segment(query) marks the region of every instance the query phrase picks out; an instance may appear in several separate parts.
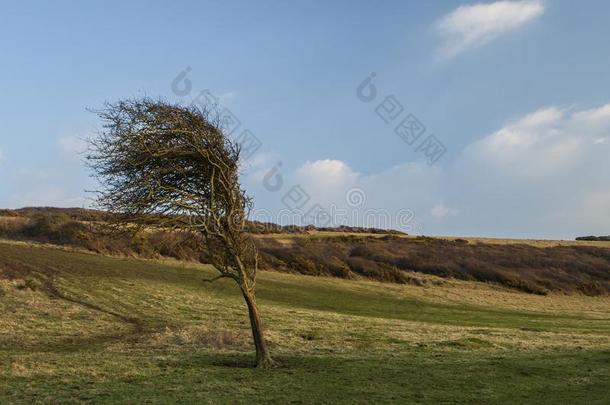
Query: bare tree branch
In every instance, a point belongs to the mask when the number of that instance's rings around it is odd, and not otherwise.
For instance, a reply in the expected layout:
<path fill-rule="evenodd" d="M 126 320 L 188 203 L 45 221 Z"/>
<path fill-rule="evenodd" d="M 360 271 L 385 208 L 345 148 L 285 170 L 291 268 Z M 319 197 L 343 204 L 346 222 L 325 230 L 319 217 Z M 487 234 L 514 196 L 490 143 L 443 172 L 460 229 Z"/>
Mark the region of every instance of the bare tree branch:
<path fill-rule="evenodd" d="M 246 220 L 253 201 L 241 188 L 239 180 L 240 147 L 228 138 L 207 110 L 194 107 L 184 107 L 146 98 L 137 100 L 124 100 L 114 104 L 107 103 L 103 109 L 96 112 L 103 122 L 103 130 L 97 138 L 91 140 L 87 163 L 102 186 L 96 193 L 98 207 L 115 214 L 112 228 L 118 231 L 140 232 L 155 227 L 193 232 L 203 235 L 211 262 L 220 274 L 216 279 L 231 278 L 239 285 L 248 307 L 259 367 L 266 367 L 272 364 L 263 335 L 260 317 L 254 294 L 255 280 L 258 264 L 258 252 L 246 229 Z"/>

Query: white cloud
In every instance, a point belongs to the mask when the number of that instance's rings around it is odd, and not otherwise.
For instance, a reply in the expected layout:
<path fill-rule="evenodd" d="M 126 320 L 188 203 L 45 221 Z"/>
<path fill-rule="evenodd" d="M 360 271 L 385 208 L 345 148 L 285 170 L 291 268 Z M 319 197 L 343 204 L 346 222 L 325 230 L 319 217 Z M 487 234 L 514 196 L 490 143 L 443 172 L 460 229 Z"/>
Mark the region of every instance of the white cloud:
<path fill-rule="evenodd" d="M 4 156 L 3 150 L 0 148 L 0 161 L 2 161 Z"/>
<path fill-rule="evenodd" d="M 346 163 L 338 160 L 324 159 L 326 160 L 308 161 L 297 170 L 297 174 L 300 178 L 301 182 L 313 189 L 316 189 L 325 192 L 329 192 L 334 190 L 347 188 L 355 182 L 359 174 L 351 169 Z"/>
<path fill-rule="evenodd" d="M 586 110 L 581 111 L 574 114 L 575 118 L 581 120 L 590 124 L 608 124 L 610 121 L 610 104 L 608 104 L 599 108 Z"/>
<path fill-rule="evenodd" d="M 469 49 L 484 45 L 500 36 L 516 29 L 543 14 L 544 6 L 541 0 L 523 0 L 519 1 L 499 1 L 492 3 L 469 5 L 461 6 L 439 20 L 436 24 L 436 30 L 443 38 L 443 43 L 439 52 L 441 57 L 449 58 Z"/>
<path fill-rule="evenodd" d="M 457 215 L 457 210 L 448 208 L 442 203 L 437 203 L 432 209 L 430 213 L 431 213 L 432 217 L 436 218 L 437 219 L 441 219 L 447 216 L 447 215 L 451 215 L 453 216 Z"/>
<path fill-rule="evenodd" d="M 606 134 L 610 133 L 610 119 L 602 119 L 610 110 L 610 104 L 592 110 L 572 111 L 551 107 L 539 110 L 509 124 L 466 148 L 464 160 L 480 165 L 487 165 L 518 176 L 533 178 L 552 174 L 556 176 L 567 170 L 572 169 L 591 157 L 600 148 L 594 148 L 605 143 L 607 138 Z"/>
<path fill-rule="evenodd" d="M 412 208 L 414 203 L 425 200 L 427 205 L 435 202 L 439 180 L 442 178 L 442 169 L 419 162 L 413 162 L 399 165 L 377 173 L 363 174 L 356 171 L 343 161 L 326 159 L 315 161 L 308 161 L 296 171 L 295 182 L 302 185 L 305 190 L 317 201 L 323 203 L 330 203 L 340 206 L 346 203 L 345 198 L 348 191 L 354 188 L 362 189 L 366 194 L 367 206 L 374 208 L 389 208 L 393 209 Z"/>
<path fill-rule="evenodd" d="M 330 159 L 306 162 L 294 173 L 285 175 L 285 192 L 293 184 L 301 184 L 311 198 L 310 204 L 319 203 L 326 207 L 333 204 L 339 208 L 349 207 L 345 200 L 346 192 L 355 186 L 366 193 L 366 204 L 362 209 L 383 209 L 394 219 L 400 210 L 409 209 L 415 214 L 414 222 L 423 225 L 423 232 L 429 234 L 473 235 L 507 237 L 556 237 L 571 238 L 586 234 L 609 234 L 610 230 L 610 144 L 610 119 L 605 119 L 610 110 L 609 104 L 592 109 L 548 107 L 523 115 L 466 147 L 453 164 L 445 168 L 414 162 L 403 164 L 377 173 L 363 174 L 351 168 L 346 162 Z M 272 194 L 272 199 L 279 201 L 283 193 Z M 392 226 L 402 228 L 395 221 Z"/>
<path fill-rule="evenodd" d="M 586 133 L 577 131 L 573 128 L 576 123 L 576 116 L 553 106 L 531 113 L 467 147 L 464 153 L 467 157 L 467 162 L 474 162 L 478 165 L 488 165 L 521 177 L 536 177 L 569 169 L 572 162 L 577 161 L 582 154 L 583 143 Z"/>
<path fill-rule="evenodd" d="M 262 182 L 264 177 L 273 165 L 274 159 L 275 159 L 274 155 L 264 152 L 260 152 L 255 154 L 252 158 L 240 161 L 240 173 L 244 176 L 246 176 L 258 182 Z M 279 162 L 277 163 L 281 165 L 283 163 Z"/>
<path fill-rule="evenodd" d="M 572 237 L 587 233 L 610 233 L 610 159 L 610 144 L 605 141 L 610 133 L 610 119 L 606 119 L 610 110 L 610 104 L 588 110 L 564 109 L 552 107 L 539 110 L 510 123 L 466 148 L 452 171 L 455 175 L 446 182 L 454 184 L 452 204 L 459 204 L 460 217 L 469 217 L 471 222 L 460 224 L 466 229 L 472 229 L 469 233 L 480 233 L 493 234 L 493 229 L 505 235 L 538 236 L 557 236 Z"/>
<path fill-rule="evenodd" d="M 430 218 L 430 210 L 439 199 L 439 188 L 442 177 L 442 169 L 435 167 L 431 167 L 422 162 L 415 162 L 399 165 L 377 173 L 365 174 L 356 171 L 343 161 L 330 159 L 307 161 L 292 172 L 276 164 L 267 170 L 268 181 L 274 185 L 279 185 L 277 190 L 265 186 L 259 175 L 246 175 L 247 189 L 254 193 L 257 209 L 255 215 L 258 220 L 287 223 L 286 219 L 281 218 L 277 215 L 288 208 L 283 199 L 294 186 L 300 186 L 307 196 L 307 203 L 300 209 L 304 214 L 315 205 L 320 205 L 332 215 L 334 225 L 352 225 L 372 227 L 401 229 L 412 233 L 425 231 L 420 226 Z M 304 223 L 309 223 L 306 218 L 297 217 L 294 222 L 299 223 L 304 219 Z"/>

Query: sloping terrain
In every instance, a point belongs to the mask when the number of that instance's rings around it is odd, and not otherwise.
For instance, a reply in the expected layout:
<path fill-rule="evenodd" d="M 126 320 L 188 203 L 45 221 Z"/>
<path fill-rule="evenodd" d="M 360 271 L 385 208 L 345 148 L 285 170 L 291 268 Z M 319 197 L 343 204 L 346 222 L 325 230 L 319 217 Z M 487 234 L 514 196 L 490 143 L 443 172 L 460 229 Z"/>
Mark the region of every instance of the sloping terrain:
<path fill-rule="evenodd" d="M 312 275 L 326 275 L 351 279 L 362 278 L 402 284 L 421 282 L 412 276 L 413 272 L 434 275 L 444 278 L 454 278 L 492 283 L 536 294 L 557 292 L 607 296 L 610 291 L 610 242 L 598 241 L 542 241 L 412 237 L 393 232 L 389 234 L 376 229 L 349 229 L 321 230 L 308 227 L 282 227 L 272 224 L 251 223 L 251 228 L 263 257 L 262 268 L 279 271 Z M 188 233 L 154 229 L 138 236 L 126 235 L 109 237 L 99 230 L 109 217 L 105 212 L 79 209 L 27 208 L 13 211 L 8 210 L 0 211 L 0 237 L 21 240 L 31 240 L 84 248 L 99 253 L 150 258 L 170 257 L 181 260 L 207 263 L 207 253 L 200 237 Z"/>
<path fill-rule="evenodd" d="M 259 246 L 266 264 L 271 268 L 307 274 L 324 274 L 347 278 L 361 276 L 382 281 L 401 283 L 418 282 L 412 278 L 412 271 L 447 278 L 454 278 L 494 283 L 536 294 L 546 294 L 550 291 L 603 295 L 610 293 L 610 249 L 588 246 L 556 246 L 541 248 L 526 244 L 506 244 L 472 243 L 462 239 L 450 240 L 421 237 L 417 238 L 407 238 L 389 235 L 384 237 L 368 237 L 353 235 L 344 237 L 294 238 L 258 238 Z"/>
<path fill-rule="evenodd" d="M 111 403 L 312 402 L 327 403 L 390 402 L 471 402 L 601 403 L 607 399 L 610 374 L 610 298 L 555 294 L 540 296 L 485 284 L 412 273 L 419 285 L 403 285 L 269 272 L 261 273 L 257 291 L 271 348 L 282 367 L 268 371 L 252 370 L 253 357 L 246 315 L 241 297 L 229 281 L 204 282 L 215 273 L 208 266 L 177 262 L 110 257 L 68 249 L 17 242 L 0 242 L 0 402 L 97 402 Z"/>

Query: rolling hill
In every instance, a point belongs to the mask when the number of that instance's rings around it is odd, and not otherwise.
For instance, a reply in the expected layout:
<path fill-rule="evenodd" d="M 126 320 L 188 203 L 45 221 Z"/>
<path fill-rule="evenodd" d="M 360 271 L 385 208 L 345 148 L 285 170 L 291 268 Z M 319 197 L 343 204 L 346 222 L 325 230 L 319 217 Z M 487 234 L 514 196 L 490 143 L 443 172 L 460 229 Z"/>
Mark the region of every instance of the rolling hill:
<path fill-rule="evenodd" d="M 267 371 L 253 369 L 249 329 L 243 301 L 230 281 L 204 282 L 215 272 L 206 265 L 174 261 L 102 256 L 79 249 L 4 240 L 0 244 L 0 402 L 59 402 L 224 403 L 292 402 L 296 403 L 421 402 L 472 402 L 601 403 L 607 400 L 610 371 L 610 298 L 552 292 L 542 297 L 497 285 L 412 273 L 417 282 L 403 284 L 309 276 L 268 271 L 260 273 L 258 295 L 271 348 L 281 367 Z"/>
<path fill-rule="evenodd" d="M 606 295 L 610 293 L 610 243 L 603 241 L 548 241 L 469 238 L 436 238 L 411 236 L 392 231 L 353 228 L 321 229 L 310 227 L 279 226 L 274 224 L 250 223 L 250 231 L 254 236 L 262 258 L 261 268 L 270 270 L 311 275 L 324 275 L 350 279 L 366 279 L 403 284 L 422 282 L 413 274 L 427 274 L 444 278 L 486 282 L 504 286 L 530 293 L 543 295 L 552 292 L 560 292 L 569 294 Z M 102 231 L 110 216 L 104 212 L 82 209 L 26 208 L 19 210 L 0 210 L 0 237 L 17 240 L 45 242 L 83 248 L 97 253 L 148 258 L 173 258 L 185 261 L 209 263 L 205 245 L 199 236 L 183 232 L 174 232 L 152 227 L 146 232 L 137 236 L 129 235 L 109 236 Z"/>

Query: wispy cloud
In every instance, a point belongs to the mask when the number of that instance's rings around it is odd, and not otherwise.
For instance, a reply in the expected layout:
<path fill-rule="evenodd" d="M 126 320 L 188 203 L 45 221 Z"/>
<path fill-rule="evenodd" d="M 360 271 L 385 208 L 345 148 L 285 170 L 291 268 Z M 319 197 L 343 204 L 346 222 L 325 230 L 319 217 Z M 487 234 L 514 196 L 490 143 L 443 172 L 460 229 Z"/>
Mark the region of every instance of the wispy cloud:
<path fill-rule="evenodd" d="M 499 1 L 492 3 L 461 6 L 443 17 L 437 22 L 435 27 L 437 31 L 443 38 L 443 43 L 439 50 L 439 57 L 444 58 L 450 58 L 464 51 L 487 44 L 498 37 L 520 27 L 544 13 L 544 6 L 541 0 L 522 0 L 520 1 Z"/>
<path fill-rule="evenodd" d="M 478 221 L 480 227 L 474 231 L 485 229 L 503 229 L 509 234 L 536 235 L 540 237 L 557 236 L 572 237 L 584 234 L 605 234 L 610 228 L 610 218 L 608 214 L 610 205 L 610 162 L 607 157 L 610 150 L 610 144 L 598 141 L 610 135 L 610 104 L 591 109 L 551 107 L 540 109 L 511 122 L 467 147 L 452 170 L 459 193 L 454 194 L 452 201 L 473 224 Z"/>

